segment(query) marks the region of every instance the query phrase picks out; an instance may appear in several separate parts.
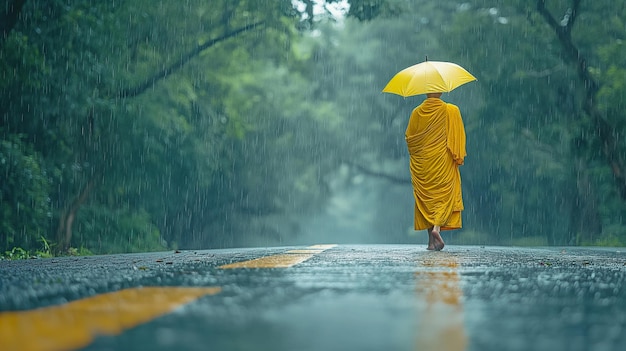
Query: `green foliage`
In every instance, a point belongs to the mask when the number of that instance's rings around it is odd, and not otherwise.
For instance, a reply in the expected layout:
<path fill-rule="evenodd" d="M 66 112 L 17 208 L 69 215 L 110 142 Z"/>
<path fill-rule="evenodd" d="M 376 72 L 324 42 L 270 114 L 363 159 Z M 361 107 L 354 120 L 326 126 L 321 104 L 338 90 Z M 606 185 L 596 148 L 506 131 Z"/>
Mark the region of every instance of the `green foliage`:
<path fill-rule="evenodd" d="M 149 215 L 146 211 L 133 211 L 129 208 L 112 210 L 106 207 L 91 205 L 80 211 L 72 243 L 72 247 L 88 248 L 87 252 L 97 254 L 105 254 L 119 252 L 136 252 L 157 251 L 165 249 L 157 227 L 151 223 Z M 78 254 L 86 253 L 84 249 L 74 251 Z"/>
<path fill-rule="evenodd" d="M 589 236 L 601 237 L 602 227 L 614 224 L 620 225 L 626 204 L 618 198 L 607 167 L 598 157 L 600 145 L 589 117 L 583 112 L 584 88 L 577 75 L 577 67 L 566 59 L 554 32 L 535 11 L 535 2 L 494 3 L 486 1 L 472 1 L 454 16 L 455 22 L 446 35 L 450 50 L 466 57 L 482 88 L 487 94 L 482 109 L 474 120 L 468 120 L 468 129 L 481 137 L 469 142 L 468 159 L 465 175 L 466 200 L 475 211 L 475 217 L 470 217 L 466 224 L 494 234 L 500 242 L 507 243 L 512 238 L 521 238 L 545 232 L 549 244 L 574 244 L 589 243 Z M 606 20 L 614 22 L 613 5 L 594 3 L 593 8 L 581 8 L 572 38 L 591 63 L 599 62 L 596 54 L 615 50 L 619 45 L 605 36 L 619 27 L 598 25 Z M 609 97 L 609 79 L 602 79 L 601 97 L 608 97 L 618 104 L 606 102 L 606 106 L 620 106 L 617 96 Z M 564 3 L 550 2 L 550 10 L 559 20 L 567 8 Z M 624 115 L 615 109 L 615 117 Z M 622 127 L 612 121 L 619 131 Z"/>
<path fill-rule="evenodd" d="M 376 18 L 387 17 L 394 17 L 400 14 L 403 7 L 403 2 L 399 1 L 377 0 L 352 0 L 350 3 L 350 7 L 348 15 L 361 21 L 372 20 Z"/>
<path fill-rule="evenodd" d="M 21 247 L 16 246 L 9 250 L 6 250 L 3 255 L 0 255 L 0 258 L 15 260 L 19 259 L 40 258 L 49 258 L 53 256 L 51 248 L 51 244 L 47 241 L 45 237 L 42 236 L 37 240 L 41 243 L 38 249 L 35 250 L 33 255 L 31 255 L 29 250 L 26 250 Z"/>
<path fill-rule="evenodd" d="M 6 253 L 3 256 L 4 258 L 13 260 L 30 258 L 30 256 L 28 252 L 20 247 L 14 247 L 10 250 L 4 252 Z"/>
<path fill-rule="evenodd" d="M 52 248 L 53 244 L 48 241 L 44 236 L 41 236 L 38 241 L 40 242 L 40 249 L 36 251 L 36 256 L 44 258 L 48 258 L 53 256 L 52 251 L 53 253 Z"/>
<path fill-rule="evenodd" d="M 90 250 L 83 246 L 82 246 L 78 248 L 71 247 L 68 251 L 68 254 L 71 256 L 90 256 L 95 254 Z M 116 251 L 117 253 L 117 249 L 116 247 Z"/>
<path fill-rule="evenodd" d="M 0 184 L 0 252 L 3 252 L 14 246 L 21 246 L 28 249 L 35 247 L 37 239 L 44 234 L 50 220 L 51 214 L 49 193 L 50 189 L 49 179 L 42 165 L 42 161 L 39 155 L 20 137 L 10 136 L 0 142 L 0 176 L 3 180 Z"/>
<path fill-rule="evenodd" d="M 240 222 L 251 216 L 263 216 L 291 206 L 276 206 L 288 193 L 269 188 L 263 193 L 262 184 L 280 184 L 276 180 L 282 169 L 272 169 L 260 159 L 251 156 L 247 139 L 252 131 L 255 139 L 272 140 L 273 125 L 254 126 L 258 117 L 254 106 L 249 104 L 247 81 L 253 83 L 256 90 L 265 90 L 253 69 L 242 70 L 250 60 L 258 62 L 254 69 L 264 66 L 272 67 L 289 59 L 291 38 L 296 34 L 294 25 L 301 19 L 286 0 L 268 6 L 257 1 L 188 2 L 184 7 L 172 1 L 155 4 L 151 1 L 112 3 L 33 1 L 25 5 L 23 18 L 3 48 L 2 75 L 11 78 L 2 82 L 3 123 L 7 135 L 22 134 L 28 136 L 45 161 L 51 184 L 52 223 L 62 223 L 63 227 L 39 227 L 40 231 L 58 232 L 58 242 L 66 241 L 66 225 L 75 232 L 72 239 L 61 246 L 85 246 L 96 252 L 130 251 L 160 249 L 162 240 L 183 245 L 206 246 L 221 239 L 211 239 L 211 229 L 230 227 L 225 235 L 232 236 Z M 204 43 L 250 23 L 264 23 L 263 27 L 253 32 L 253 40 L 232 39 L 224 42 L 218 50 L 207 50 L 177 71 L 166 73 L 166 80 L 145 92 L 137 89 L 161 70 Z M 123 91 L 137 91 L 140 95 L 118 100 Z M 281 111 L 266 109 L 262 117 L 276 115 L 279 120 Z M 77 214 L 76 224 L 67 220 Z M 22 115 L 35 116 L 23 122 Z M 122 240 L 125 235 L 133 237 L 133 241 Z"/>
<path fill-rule="evenodd" d="M 592 246 L 617 247 L 622 247 L 626 246 L 626 240 L 624 240 L 625 235 L 624 234 L 624 230 L 621 225 L 617 233 L 614 233 L 609 230 L 609 231 L 600 237 L 594 240 L 588 241 L 586 237 L 581 240 L 581 245 Z"/>

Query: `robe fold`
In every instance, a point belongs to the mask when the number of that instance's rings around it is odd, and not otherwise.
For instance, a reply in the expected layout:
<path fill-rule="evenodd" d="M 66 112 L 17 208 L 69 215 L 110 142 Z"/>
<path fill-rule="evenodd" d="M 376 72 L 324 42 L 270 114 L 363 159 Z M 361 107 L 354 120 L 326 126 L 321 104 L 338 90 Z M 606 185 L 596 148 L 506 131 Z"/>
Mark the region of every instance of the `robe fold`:
<path fill-rule="evenodd" d="M 463 206 L 459 166 L 463 164 L 466 155 L 465 144 L 466 140 L 464 127 L 460 112 L 457 106 L 447 103 L 437 98 L 427 98 L 422 104 L 413 110 L 406 132 L 405 136 L 410 157 L 410 170 L 415 201 L 414 212 L 414 230 L 423 230 L 439 224 L 442 230 L 458 229 L 462 227 L 461 214 Z"/>

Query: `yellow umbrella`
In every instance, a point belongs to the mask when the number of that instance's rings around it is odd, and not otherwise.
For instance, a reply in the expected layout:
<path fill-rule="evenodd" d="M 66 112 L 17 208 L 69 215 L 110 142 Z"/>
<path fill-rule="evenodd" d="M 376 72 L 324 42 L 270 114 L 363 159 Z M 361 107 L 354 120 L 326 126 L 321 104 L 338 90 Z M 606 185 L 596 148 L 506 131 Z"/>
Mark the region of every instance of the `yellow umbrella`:
<path fill-rule="evenodd" d="M 476 78 L 463 68 L 456 64 L 448 62 L 432 61 L 426 61 L 407 68 L 399 72 L 391 79 L 383 90 L 383 92 L 396 94 L 405 97 L 422 94 L 441 92 L 449 92 L 458 87 L 466 83 L 476 80 Z"/>

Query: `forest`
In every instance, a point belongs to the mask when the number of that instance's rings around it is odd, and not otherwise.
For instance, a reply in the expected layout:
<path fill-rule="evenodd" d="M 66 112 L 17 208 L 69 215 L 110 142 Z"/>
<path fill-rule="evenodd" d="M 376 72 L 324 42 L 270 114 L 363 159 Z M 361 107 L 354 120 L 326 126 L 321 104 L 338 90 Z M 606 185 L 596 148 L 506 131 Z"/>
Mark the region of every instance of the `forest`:
<path fill-rule="evenodd" d="M 475 245 L 583 245 L 626 246 L 626 93 L 626 3 L 585 0 L 204 0 L 6 0 L 0 11 L 0 252 L 8 257 L 19 253 L 63 255 L 328 243 L 425 243 L 427 234 L 413 231 L 413 199 L 404 133 L 410 112 L 425 96 L 404 97 L 380 92 L 395 72 L 426 59 L 459 63 L 478 79 L 441 97 L 460 107 L 466 130 L 468 155 L 461 170 L 464 202 L 463 229 L 443 235 L 448 243 Z"/>

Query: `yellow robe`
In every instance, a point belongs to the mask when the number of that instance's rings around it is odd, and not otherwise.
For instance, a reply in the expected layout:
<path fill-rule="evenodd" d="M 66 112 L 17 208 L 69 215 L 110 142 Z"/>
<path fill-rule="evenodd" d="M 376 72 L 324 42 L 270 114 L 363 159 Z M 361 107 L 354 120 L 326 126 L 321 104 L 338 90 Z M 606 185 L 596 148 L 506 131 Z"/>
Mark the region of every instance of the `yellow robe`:
<path fill-rule="evenodd" d="M 465 144 L 466 140 L 464 127 L 460 112 L 457 106 L 445 102 L 438 98 L 427 98 L 422 104 L 413 110 L 405 135 L 410 157 L 410 169 L 415 201 L 414 218 L 414 226 L 415 230 L 427 229 L 435 225 L 440 225 L 442 230 L 458 229 L 462 227 L 461 214 L 463 207 L 459 166 L 463 164 L 466 155 Z"/>

